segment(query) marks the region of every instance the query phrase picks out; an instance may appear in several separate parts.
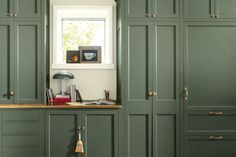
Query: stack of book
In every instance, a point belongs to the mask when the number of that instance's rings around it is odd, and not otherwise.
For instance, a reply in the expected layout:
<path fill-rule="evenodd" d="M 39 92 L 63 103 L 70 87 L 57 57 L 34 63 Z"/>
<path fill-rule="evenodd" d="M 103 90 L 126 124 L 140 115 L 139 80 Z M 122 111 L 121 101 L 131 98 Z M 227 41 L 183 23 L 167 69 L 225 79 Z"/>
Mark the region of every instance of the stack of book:
<path fill-rule="evenodd" d="M 71 98 L 70 95 L 61 95 L 59 94 L 54 96 L 53 91 L 52 89 L 48 89 L 46 90 L 47 104 L 50 105 L 64 105 L 68 102 L 71 102 Z"/>

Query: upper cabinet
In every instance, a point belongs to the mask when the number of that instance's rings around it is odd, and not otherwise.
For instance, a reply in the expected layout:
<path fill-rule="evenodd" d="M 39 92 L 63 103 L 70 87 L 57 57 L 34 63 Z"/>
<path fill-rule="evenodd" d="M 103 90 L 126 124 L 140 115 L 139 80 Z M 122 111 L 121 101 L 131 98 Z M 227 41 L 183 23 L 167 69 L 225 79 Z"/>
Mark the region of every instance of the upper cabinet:
<path fill-rule="evenodd" d="M 40 17 L 40 12 L 41 4 L 40 6 L 41 1 L 39 0 L 1 0 L 0 3 L 0 17 L 8 17 L 12 18 L 21 17 Z"/>
<path fill-rule="evenodd" d="M 212 19 L 231 18 L 235 18 L 236 16 L 236 1 L 234 0 L 226 0 L 228 1 L 222 0 L 184 0 L 184 18 L 191 18 L 208 19 Z"/>
<path fill-rule="evenodd" d="M 169 18 L 177 18 L 179 15 L 179 0 L 126 0 L 125 3 L 125 17 L 129 18 L 146 19 L 150 19 Z"/>

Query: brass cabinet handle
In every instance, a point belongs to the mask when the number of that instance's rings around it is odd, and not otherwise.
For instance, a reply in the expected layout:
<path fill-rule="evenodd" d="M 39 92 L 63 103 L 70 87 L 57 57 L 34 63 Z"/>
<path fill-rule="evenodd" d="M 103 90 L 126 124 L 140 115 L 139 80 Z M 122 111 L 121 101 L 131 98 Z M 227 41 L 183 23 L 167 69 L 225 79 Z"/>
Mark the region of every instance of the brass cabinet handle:
<path fill-rule="evenodd" d="M 223 136 L 209 136 L 209 140 L 223 140 Z"/>
<path fill-rule="evenodd" d="M 187 101 L 189 96 L 188 88 L 186 86 L 184 89 L 184 100 Z"/>
<path fill-rule="evenodd" d="M 15 94 L 14 90 L 13 92 L 12 90 L 9 94 L 10 96 L 14 96 Z"/>
<path fill-rule="evenodd" d="M 211 111 L 210 110 L 209 115 L 223 115 L 223 112 L 222 111 L 214 112 L 216 111 Z"/>

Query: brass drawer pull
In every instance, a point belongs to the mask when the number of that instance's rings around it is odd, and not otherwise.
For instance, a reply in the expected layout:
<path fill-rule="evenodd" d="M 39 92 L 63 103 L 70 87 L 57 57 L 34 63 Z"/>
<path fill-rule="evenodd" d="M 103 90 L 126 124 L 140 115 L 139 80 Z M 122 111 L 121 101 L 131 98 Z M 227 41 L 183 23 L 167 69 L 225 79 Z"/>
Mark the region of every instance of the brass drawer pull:
<path fill-rule="evenodd" d="M 223 115 L 223 112 L 221 111 L 217 112 L 213 111 L 211 111 L 210 110 L 209 115 Z"/>
<path fill-rule="evenodd" d="M 209 136 L 209 140 L 223 140 L 223 136 Z"/>

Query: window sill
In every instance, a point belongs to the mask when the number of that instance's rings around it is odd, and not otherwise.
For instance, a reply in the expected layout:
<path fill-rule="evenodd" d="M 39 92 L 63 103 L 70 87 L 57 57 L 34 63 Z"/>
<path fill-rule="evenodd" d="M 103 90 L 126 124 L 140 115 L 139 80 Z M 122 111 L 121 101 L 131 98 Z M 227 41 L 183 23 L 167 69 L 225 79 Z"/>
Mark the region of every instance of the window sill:
<path fill-rule="evenodd" d="M 84 70 L 82 69 L 87 70 L 91 69 L 106 70 L 111 70 L 115 68 L 114 64 L 52 64 L 52 69 L 68 70 L 73 69 L 71 70 L 76 69 L 80 69 Z"/>

